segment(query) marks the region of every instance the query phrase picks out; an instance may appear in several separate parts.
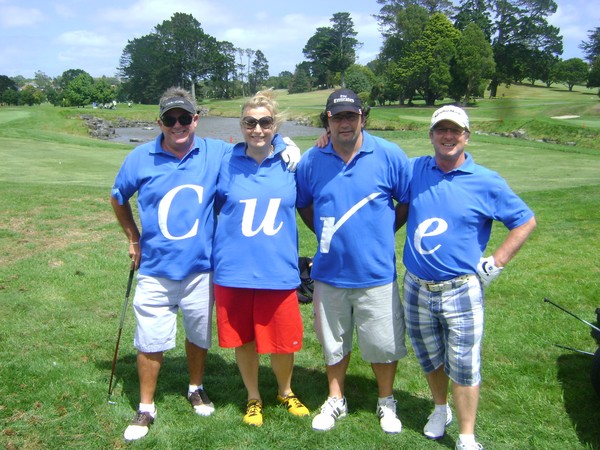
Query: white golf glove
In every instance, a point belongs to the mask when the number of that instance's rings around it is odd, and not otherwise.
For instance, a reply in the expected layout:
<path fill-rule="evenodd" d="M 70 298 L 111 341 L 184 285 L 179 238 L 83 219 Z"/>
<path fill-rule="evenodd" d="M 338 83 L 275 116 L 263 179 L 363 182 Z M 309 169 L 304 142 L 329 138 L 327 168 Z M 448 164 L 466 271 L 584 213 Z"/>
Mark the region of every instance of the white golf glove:
<path fill-rule="evenodd" d="M 481 282 L 484 287 L 488 287 L 491 282 L 498 277 L 503 269 L 503 267 L 497 267 L 493 256 L 485 258 L 482 257 L 477 265 L 477 273 Z"/>
<path fill-rule="evenodd" d="M 295 172 L 299 161 L 301 157 L 301 153 L 300 149 L 296 145 L 289 137 L 284 137 L 283 140 L 287 145 L 285 149 L 281 153 L 283 161 L 286 163 L 288 171 Z"/>

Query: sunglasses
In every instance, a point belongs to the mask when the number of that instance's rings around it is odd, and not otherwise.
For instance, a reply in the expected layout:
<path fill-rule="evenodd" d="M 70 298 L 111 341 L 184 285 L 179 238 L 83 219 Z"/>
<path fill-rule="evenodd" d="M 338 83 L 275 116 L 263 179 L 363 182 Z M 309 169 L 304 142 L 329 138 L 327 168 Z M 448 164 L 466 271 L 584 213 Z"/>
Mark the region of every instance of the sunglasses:
<path fill-rule="evenodd" d="M 272 128 L 274 124 L 274 120 L 271 116 L 266 116 L 259 119 L 253 117 L 247 116 L 242 119 L 242 123 L 245 128 L 249 130 L 253 130 L 258 124 L 261 129 L 267 130 Z"/>
<path fill-rule="evenodd" d="M 162 117 L 161 120 L 164 126 L 169 127 L 173 127 L 178 121 L 182 126 L 186 126 L 191 124 L 193 120 L 194 116 L 185 114 L 175 117 L 167 115 Z"/>

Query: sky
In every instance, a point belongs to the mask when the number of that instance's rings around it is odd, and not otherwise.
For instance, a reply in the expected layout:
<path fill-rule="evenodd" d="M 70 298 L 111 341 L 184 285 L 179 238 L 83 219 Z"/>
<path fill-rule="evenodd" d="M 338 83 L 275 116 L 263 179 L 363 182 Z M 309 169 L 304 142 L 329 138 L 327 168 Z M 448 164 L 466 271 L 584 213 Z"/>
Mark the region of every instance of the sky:
<path fill-rule="evenodd" d="M 190 14 L 200 23 L 203 31 L 221 41 L 229 41 L 236 47 L 261 50 L 267 59 L 271 76 L 286 70 L 293 72 L 296 64 L 304 60 L 302 50 L 318 27 L 328 27 L 332 25 L 330 20 L 336 12 L 349 12 L 353 21 L 357 40 L 363 44 L 357 53 L 359 64 L 368 64 L 379 52 L 382 40 L 374 14 L 379 14 L 380 6 L 376 0 L 305 0 L 297 1 L 275 0 L 96 0 L 0 0 L 0 75 L 33 78 L 38 70 L 53 78 L 70 69 L 82 69 L 94 77 L 115 76 L 123 50 L 129 41 L 152 33 L 155 27 L 179 12 Z M 578 46 L 589 39 L 589 32 L 600 25 L 600 9 L 593 0 L 556 0 L 559 10 L 547 20 L 561 29 L 564 47 L 563 59 L 584 57 Z"/>

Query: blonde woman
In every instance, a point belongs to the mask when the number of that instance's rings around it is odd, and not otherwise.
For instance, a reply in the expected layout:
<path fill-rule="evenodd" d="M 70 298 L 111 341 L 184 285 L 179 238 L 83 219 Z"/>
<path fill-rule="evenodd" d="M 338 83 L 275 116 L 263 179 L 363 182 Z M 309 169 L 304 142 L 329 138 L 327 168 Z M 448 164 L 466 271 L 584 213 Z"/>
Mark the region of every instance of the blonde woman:
<path fill-rule="evenodd" d="M 243 422 L 257 427 L 263 424 L 261 395 L 258 386 L 259 354 L 270 354 L 271 365 L 278 384 L 278 400 L 294 416 L 307 416 L 310 412 L 293 393 L 291 384 L 295 353 L 302 348 L 303 328 L 296 292 L 299 283 L 296 216 L 295 212 L 296 190 L 295 174 L 288 171 L 280 153 L 286 145 L 276 132 L 281 121 L 275 101 L 269 91 L 258 93 L 243 105 L 240 123 L 244 141 L 236 145 L 231 154 L 223 159 L 217 186 L 216 201 L 218 220 L 214 243 L 215 294 L 219 341 L 220 347 L 235 348 L 236 359 L 247 393 L 247 407 Z"/>

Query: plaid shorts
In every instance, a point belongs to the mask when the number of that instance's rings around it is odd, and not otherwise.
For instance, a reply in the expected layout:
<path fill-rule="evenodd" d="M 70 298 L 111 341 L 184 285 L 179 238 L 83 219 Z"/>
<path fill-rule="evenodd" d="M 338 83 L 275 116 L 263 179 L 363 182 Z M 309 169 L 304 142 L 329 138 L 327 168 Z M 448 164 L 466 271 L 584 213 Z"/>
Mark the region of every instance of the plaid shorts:
<path fill-rule="evenodd" d="M 444 365 L 445 373 L 457 384 L 467 386 L 476 386 L 480 384 L 480 356 L 484 325 L 484 304 L 483 291 L 479 280 L 474 276 L 469 277 L 467 282 L 457 287 L 453 287 L 437 292 L 432 292 L 415 280 L 411 274 L 407 273 L 404 278 L 404 300 L 407 331 L 417 358 L 425 373 L 429 373 Z"/>

